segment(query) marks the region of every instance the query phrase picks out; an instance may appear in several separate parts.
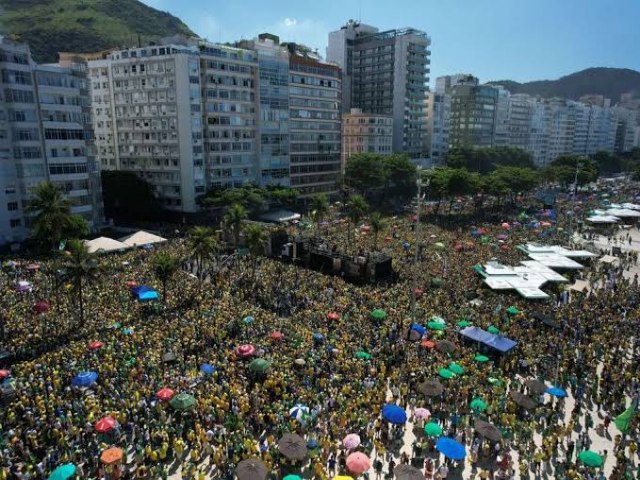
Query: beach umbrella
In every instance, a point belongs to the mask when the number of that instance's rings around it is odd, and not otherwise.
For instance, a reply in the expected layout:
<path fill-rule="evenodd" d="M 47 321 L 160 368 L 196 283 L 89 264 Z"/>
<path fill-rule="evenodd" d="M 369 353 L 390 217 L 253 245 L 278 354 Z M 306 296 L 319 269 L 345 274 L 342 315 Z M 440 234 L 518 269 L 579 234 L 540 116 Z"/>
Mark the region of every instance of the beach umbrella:
<path fill-rule="evenodd" d="M 305 360 L 301 358 L 298 358 L 294 360 L 294 364 L 298 366 L 302 366 L 306 365 L 306 361 Z"/>
<path fill-rule="evenodd" d="M 397 480 L 424 480 L 425 478 L 424 474 L 418 469 L 412 466 L 403 464 L 397 466 L 394 470 L 394 475 Z"/>
<path fill-rule="evenodd" d="M 307 441 L 307 448 L 310 449 L 314 449 L 318 448 L 319 444 L 317 440 L 312 438 Z"/>
<path fill-rule="evenodd" d="M 407 419 L 407 415 L 405 410 L 397 405 L 393 404 L 388 404 L 383 407 L 382 411 L 382 415 L 383 419 L 392 424 L 398 425 L 406 423 Z"/>
<path fill-rule="evenodd" d="M 338 475 L 333 478 L 333 480 L 353 480 L 353 478 L 349 476 L 343 475 Z"/>
<path fill-rule="evenodd" d="M 502 434 L 500 430 L 496 427 L 490 423 L 489 423 L 479 419 L 475 421 L 474 427 L 475 431 L 484 437 L 494 442 L 499 442 L 502 438 Z"/>
<path fill-rule="evenodd" d="M 182 411 L 188 410 L 194 407 L 196 403 L 196 399 L 193 396 L 183 392 L 176 395 L 170 400 L 170 404 L 173 408 L 177 410 Z"/>
<path fill-rule="evenodd" d="M 497 240 L 503 240 L 503 241 L 508 239 L 508 236 L 505 234 L 498 234 L 496 237 Z"/>
<path fill-rule="evenodd" d="M 367 360 L 371 359 L 371 355 L 367 352 L 363 351 L 359 351 L 355 353 L 355 357 L 359 359 Z"/>
<path fill-rule="evenodd" d="M 254 372 L 260 373 L 264 373 L 270 367 L 271 363 L 271 362 L 264 359 L 258 358 L 259 359 L 254 359 L 249 365 L 249 369 Z"/>
<path fill-rule="evenodd" d="M 437 441 L 435 446 L 438 451 L 446 457 L 455 460 L 463 460 L 466 455 L 465 447 L 460 443 L 450 438 L 446 437 L 440 437 Z"/>
<path fill-rule="evenodd" d="M 474 357 L 474 361 L 481 363 L 488 362 L 490 359 L 488 357 L 479 354 Z"/>
<path fill-rule="evenodd" d="M 294 474 L 289 474 L 284 477 L 283 476 L 283 480 L 301 480 L 303 479 L 299 476 Z"/>
<path fill-rule="evenodd" d="M 250 458 L 240 461 L 238 464 L 235 471 L 238 480 L 265 480 L 269 472 L 269 470 L 265 464 L 258 458 Z"/>
<path fill-rule="evenodd" d="M 371 462 L 368 456 L 361 452 L 354 452 L 347 457 L 346 462 L 347 469 L 354 474 L 359 475 L 369 470 L 371 466 Z"/>
<path fill-rule="evenodd" d="M 172 352 L 167 352 L 162 356 L 162 360 L 164 363 L 168 363 L 172 362 L 176 360 L 176 355 Z"/>
<path fill-rule="evenodd" d="M 96 340 L 97 341 L 92 341 L 88 344 L 88 348 L 91 350 L 97 350 L 103 347 L 104 345 L 104 343 Z"/>
<path fill-rule="evenodd" d="M 5 369 L 1 369 L 0 372 L 0 380 L 3 380 L 11 376 L 11 372 L 10 371 Z"/>
<path fill-rule="evenodd" d="M 50 305 L 48 302 L 44 301 L 39 301 L 34 305 L 33 309 L 34 313 L 39 314 L 45 313 L 49 311 L 50 309 Z"/>
<path fill-rule="evenodd" d="M 327 319 L 332 321 L 336 321 L 340 320 L 340 315 L 336 312 L 329 312 L 327 315 Z"/>
<path fill-rule="evenodd" d="M 245 323 L 245 325 L 249 325 L 253 323 L 255 319 L 254 318 L 253 316 L 249 315 L 243 318 L 243 323 Z"/>
<path fill-rule="evenodd" d="M 314 333 L 313 336 L 313 340 L 317 342 L 322 342 L 324 339 L 324 335 L 320 334 L 322 333 Z"/>
<path fill-rule="evenodd" d="M 604 460 L 602 456 L 595 452 L 589 450 L 581 451 L 578 457 L 581 462 L 587 466 L 592 467 L 600 467 L 604 464 Z"/>
<path fill-rule="evenodd" d="M 120 462 L 123 459 L 124 453 L 122 449 L 117 447 L 113 447 L 103 451 L 100 457 L 100 462 L 106 465 L 109 465 Z"/>
<path fill-rule="evenodd" d="M 454 362 L 452 362 L 448 367 L 448 369 L 457 375 L 461 375 L 464 374 L 465 371 L 463 367 L 459 365 Z"/>
<path fill-rule="evenodd" d="M 426 330 L 424 326 L 414 323 L 412 323 L 411 326 L 411 330 L 418 332 L 420 335 L 424 335 L 426 332 Z"/>
<path fill-rule="evenodd" d="M 420 383 L 416 386 L 416 390 L 426 396 L 431 397 L 438 396 L 442 394 L 444 390 L 443 385 L 436 379 L 430 379 Z"/>
<path fill-rule="evenodd" d="M 441 341 L 439 341 L 436 345 L 436 349 L 441 352 L 446 353 L 451 353 L 457 349 L 455 348 L 457 348 L 455 344 L 449 341 L 445 340 Z"/>
<path fill-rule="evenodd" d="M 98 377 L 98 373 L 91 371 L 84 371 L 86 372 L 81 372 L 75 376 L 72 380 L 72 385 L 80 387 L 87 387 L 93 384 L 97 381 Z"/>
<path fill-rule="evenodd" d="M 114 429 L 117 425 L 117 421 L 113 417 L 109 416 L 106 416 L 101 419 L 95 423 L 94 428 L 97 433 L 107 433 Z"/>
<path fill-rule="evenodd" d="M 50 475 L 47 480 L 69 480 L 75 475 L 76 471 L 76 466 L 70 463 L 68 463 L 57 467 Z"/>
<path fill-rule="evenodd" d="M 487 330 L 490 333 L 496 335 L 500 333 L 500 332 L 495 326 L 491 325 L 490 325 Z"/>
<path fill-rule="evenodd" d="M 278 331 L 275 331 L 270 334 L 270 338 L 277 341 L 281 340 L 284 338 L 284 334 Z"/>
<path fill-rule="evenodd" d="M 499 387 L 503 385 L 503 383 L 500 379 L 493 377 L 489 377 L 487 380 L 490 384 L 496 387 Z"/>
<path fill-rule="evenodd" d="M 305 419 L 310 416 L 310 410 L 308 406 L 301 404 L 297 404 L 289 410 L 289 416 L 299 421 L 303 421 Z"/>
<path fill-rule="evenodd" d="M 287 433 L 278 441 L 278 449 L 282 455 L 291 460 L 303 460 L 307 455 L 308 451 L 305 439 L 296 434 Z"/>
<path fill-rule="evenodd" d="M 441 288 L 444 282 L 442 278 L 438 277 L 432 277 L 430 283 L 431 287 L 436 288 Z"/>
<path fill-rule="evenodd" d="M 432 437 L 437 437 L 441 436 L 443 431 L 441 426 L 438 424 L 434 422 L 430 422 L 425 425 L 424 430 L 426 435 Z"/>
<path fill-rule="evenodd" d="M 377 320 L 384 320 L 386 317 L 386 313 L 384 310 L 380 309 L 376 309 L 371 312 L 371 317 Z"/>
<path fill-rule="evenodd" d="M 432 321 L 431 321 L 427 323 L 427 327 L 432 330 L 437 330 L 441 331 L 446 329 L 447 325 L 444 323 Z"/>
<path fill-rule="evenodd" d="M 420 407 L 415 409 L 414 413 L 414 417 L 418 419 L 423 419 L 427 418 L 431 416 L 431 412 L 428 409 Z"/>
<path fill-rule="evenodd" d="M 501 228 L 504 230 L 509 230 L 510 226 L 507 222 L 501 224 Z"/>
<path fill-rule="evenodd" d="M 138 285 L 137 282 L 133 281 L 127 281 L 125 284 L 127 287 L 131 289 L 136 287 Z"/>
<path fill-rule="evenodd" d="M 525 385 L 527 388 L 531 393 L 540 394 L 545 393 L 547 389 L 547 387 L 545 383 L 537 379 L 530 379 L 525 381 Z"/>
<path fill-rule="evenodd" d="M 434 247 L 438 250 L 445 250 L 446 248 L 445 244 L 441 242 L 436 242 L 434 245 Z"/>
<path fill-rule="evenodd" d="M 204 363 L 200 365 L 200 371 L 204 373 L 206 375 L 210 375 L 214 373 L 215 372 L 215 368 L 213 365 L 206 363 Z"/>
<path fill-rule="evenodd" d="M 513 315 L 520 313 L 520 311 L 517 307 L 513 306 L 510 306 L 506 311 L 508 314 Z"/>
<path fill-rule="evenodd" d="M 465 319 L 461 320 L 457 323 L 457 325 L 458 327 L 463 328 L 467 327 L 471 325 L 469 321 Z"/>
<path fill-rule="evenodd" d="M 165 388 L 160 389 L 156 394 L 156 397 L 160 400 L 166 402 L 170 400 L 175 395 L 175 391 L 169 388 Z"/>
<path fill-rule="evenodd" d="M 422 296 L 423 292 L 423 290 L 419 288 L 415 288 L 414 287 L 413 292 L 416 297 L 418 297 Z"/>
<path fill-rule="evenodd" d="M 476 412 L 482 412 L 486 410 L 487 408 L 487 403 L 483 400 L 479 398 L 476 398 L 472 400 L 470 404 L 470 408 Z"/>
<path fill-rule="evenodd" d="M 423 347 L 431 349 L 435 347 L 436 344 L 432 341 L 427 340 L 423 340 L 420 345 Z"/>
<path fill-rule="evenodd" d="M 547 393 L 551 395 L 556 397 L 563 398 L 568 396 L 567 392 L 564 389 L 557 387 L 554 386 L 547 389 L 546 392 Z"/>
<path fill-rule="evenodd" d="M 536 408 L 537 404 L 533 399 L 526 395 L 516 391 L 512 390 L 509 394 L 516 404 L 528 410 Z"/>
<path fill-rule="evenodd" d="M 445 379 L 450 379 L 456 376 L 455 375 L 452 371 L 444 368 L 441 368 L 438 373 L 439 373 L 440 377 L 444 378 Z"/>
<path fill-rule="evenodd" d="M 361 442 L 360 436 L 354 433 L 351 433 L 344 437 L 343 441 L 342 439 L 342 444 L 346 449 L 350 450 L 355 448 L 359 446 Z"/>
<path fill-rule="evenodd" d="M 253 345 L 249 344 L 244 344 L 236 348 L 235 352 L 239 357 L 244 358 L 248 358 L 254 355 L 256 351 L 256 349 Z"/>

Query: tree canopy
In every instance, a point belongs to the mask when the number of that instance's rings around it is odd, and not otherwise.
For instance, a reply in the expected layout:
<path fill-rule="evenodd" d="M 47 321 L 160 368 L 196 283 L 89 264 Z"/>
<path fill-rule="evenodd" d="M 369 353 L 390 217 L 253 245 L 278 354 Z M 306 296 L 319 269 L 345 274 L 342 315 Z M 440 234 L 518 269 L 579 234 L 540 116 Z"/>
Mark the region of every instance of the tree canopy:
<path fill-rule="evenodd" d="M 530 154 L 524 150 L 514 147 L 487 147 L 483 148 L 465 147 L 460 147 L 448 151 L 445 157 L 446 165 L 452 168 L 464 168 L 471 172 L 477 172 L 483 174 L 487 174 L 501 166 L 507 166 L 528 168 L 535 169 L 536 167 Z"/>
<path fill-rule="evenodd" d="M 242 206 L 251 214 L 255 214 L 263 211 L 270 206 L 280 206 L 291 208 L 295 206 L 298 196 L 298 191 L 290 187 L 272 186 L 262 187 L 250 184 L 237 188 L 214 188 L 210 190 L 204 195 L 198 198 L 199 204 L 204 207 L 227 207 L 237 204 Z"/>
<path fill-rule="evenodd" d="M 577 170 L 577 181 L 578 185 L 584 185 L 595 181 L 598 177 L 598 165 L 596 161 L 577 155 L 563 155 L 558 157 L 548 165 L 545 172 L 548 178 L 559 183 L 564 187 L 573 184 L 576 178 L 576 168 Z"/>
<path fill-rule="evenodd" d="M 351 156 L 347 161 L 344 180 L 346 185 L 360 193 L 365 193 L 370 190 L 383 189 L 385 196 L 395 197 L 399 196 L 408 197 L 414 194 L 417 172 L 416 167 L 406 155 L 395 154 L 391 155 L 383 155 L 372 153 L 361 153 Z"/>

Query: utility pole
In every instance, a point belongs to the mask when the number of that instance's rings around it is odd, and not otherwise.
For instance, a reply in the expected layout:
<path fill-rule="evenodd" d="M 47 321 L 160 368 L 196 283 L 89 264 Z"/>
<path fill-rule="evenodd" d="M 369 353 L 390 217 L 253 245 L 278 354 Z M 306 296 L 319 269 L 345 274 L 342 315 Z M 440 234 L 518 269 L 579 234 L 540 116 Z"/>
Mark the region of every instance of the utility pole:
<path fill-rule="evenodd" d="M 570 245 L 573 245 L 573 228 L 575 212 L 575 205 L 577 194 L 578 184 L 577 186 L 579 170 L 581 161 L 578 158 L 576 161 L 576 167 L 574 181 L 573 196 L 571 206 L 571 215 L 569 229 L 569 241 Z"/>
<path fill-rule="evenodd" d="M 416 294 L 419 256 L 420 242 L 420 219 L 422 199 L 421 196 L 421 190 L 423 186 L 421 175 L 422 168 L 418 167 L 417 191 L 416 204 L 416 219 L 415 234 L 416 240 L 414 262 L 413 282 L 412 293 L 412 321 L 416 324 L 417 316 L 417 296 Z M 430 179 L 429 178 L 424 185 L 427 189 L 430 183 Z"/>

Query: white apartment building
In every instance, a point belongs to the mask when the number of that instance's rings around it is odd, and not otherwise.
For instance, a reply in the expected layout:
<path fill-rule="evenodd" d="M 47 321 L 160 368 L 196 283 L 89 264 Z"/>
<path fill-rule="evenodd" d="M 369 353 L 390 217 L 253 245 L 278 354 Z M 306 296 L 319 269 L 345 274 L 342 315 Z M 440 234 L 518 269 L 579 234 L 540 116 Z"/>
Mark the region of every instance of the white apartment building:
<path fill-rule="evenodd" d="M 0 244 L 23 241 L 29 234 L 31 216 L 25 212 L 33 191 L 41 182 L 49 180 L 61 189 L 71 204 L 72 213 L 81 215 L 93 229 L 103 222 L 102 201 L 98 173 L 94 162 L 93 139 L 90 116 L 90 102 L 84 65 L 74 63 L 67 66 L 55 65 L 36 65 L 31 58 L 28 46 L 0 37 Z"/>
<path fill-rule="evenodd" d="M 393 129 L 393 117 L 389 116 L 363 113 L 361 109 L 352 108 L 350 112 L 342 115 L 342 159 L 343 171 L 349 156 L 359 153 L 374 153 L 383 155 L 387 155 L 393 153 L 392 149 Z"/>

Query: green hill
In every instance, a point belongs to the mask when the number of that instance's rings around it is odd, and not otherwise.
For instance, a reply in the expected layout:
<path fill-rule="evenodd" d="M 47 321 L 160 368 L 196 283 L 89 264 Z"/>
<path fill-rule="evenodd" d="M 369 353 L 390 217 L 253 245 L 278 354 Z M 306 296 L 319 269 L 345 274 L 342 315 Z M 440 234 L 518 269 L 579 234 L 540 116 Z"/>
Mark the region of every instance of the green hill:
<path fill-rule="evenodd" d="M 38 62 L 57 62 L 57 53 L 61 51 L 82 53 L 99 51 L 113 47 L 135 45 L 139 40 L 144 43 L 157 40 L 162 37 L 178 34 L 194 35 L 188 27 L 179 19 L 165 12 L 158 11 L 136 0 L 0 0 L 0 32 L 16 37 L 21 41 L 29 43 L 34 59 Z"/>
<path fill-rule="evenodd" d="M 599 67 L 601 68 L 591 68 L 562 77 L 556 80 L 545 80 L 520 83 L 509 80 L 487 82 L 496 85 L 502 85 L 512 93 L 523 93 L 533 95 L 539 95 L 543 97 L 562 97 L 577 100 L 581 96 L 589 94 L 599 94 L 611 99 L 614 103 L 620 101 L 620 94 L 635 91 L 640 95 L 640 72 L 629 69 Z"/>

